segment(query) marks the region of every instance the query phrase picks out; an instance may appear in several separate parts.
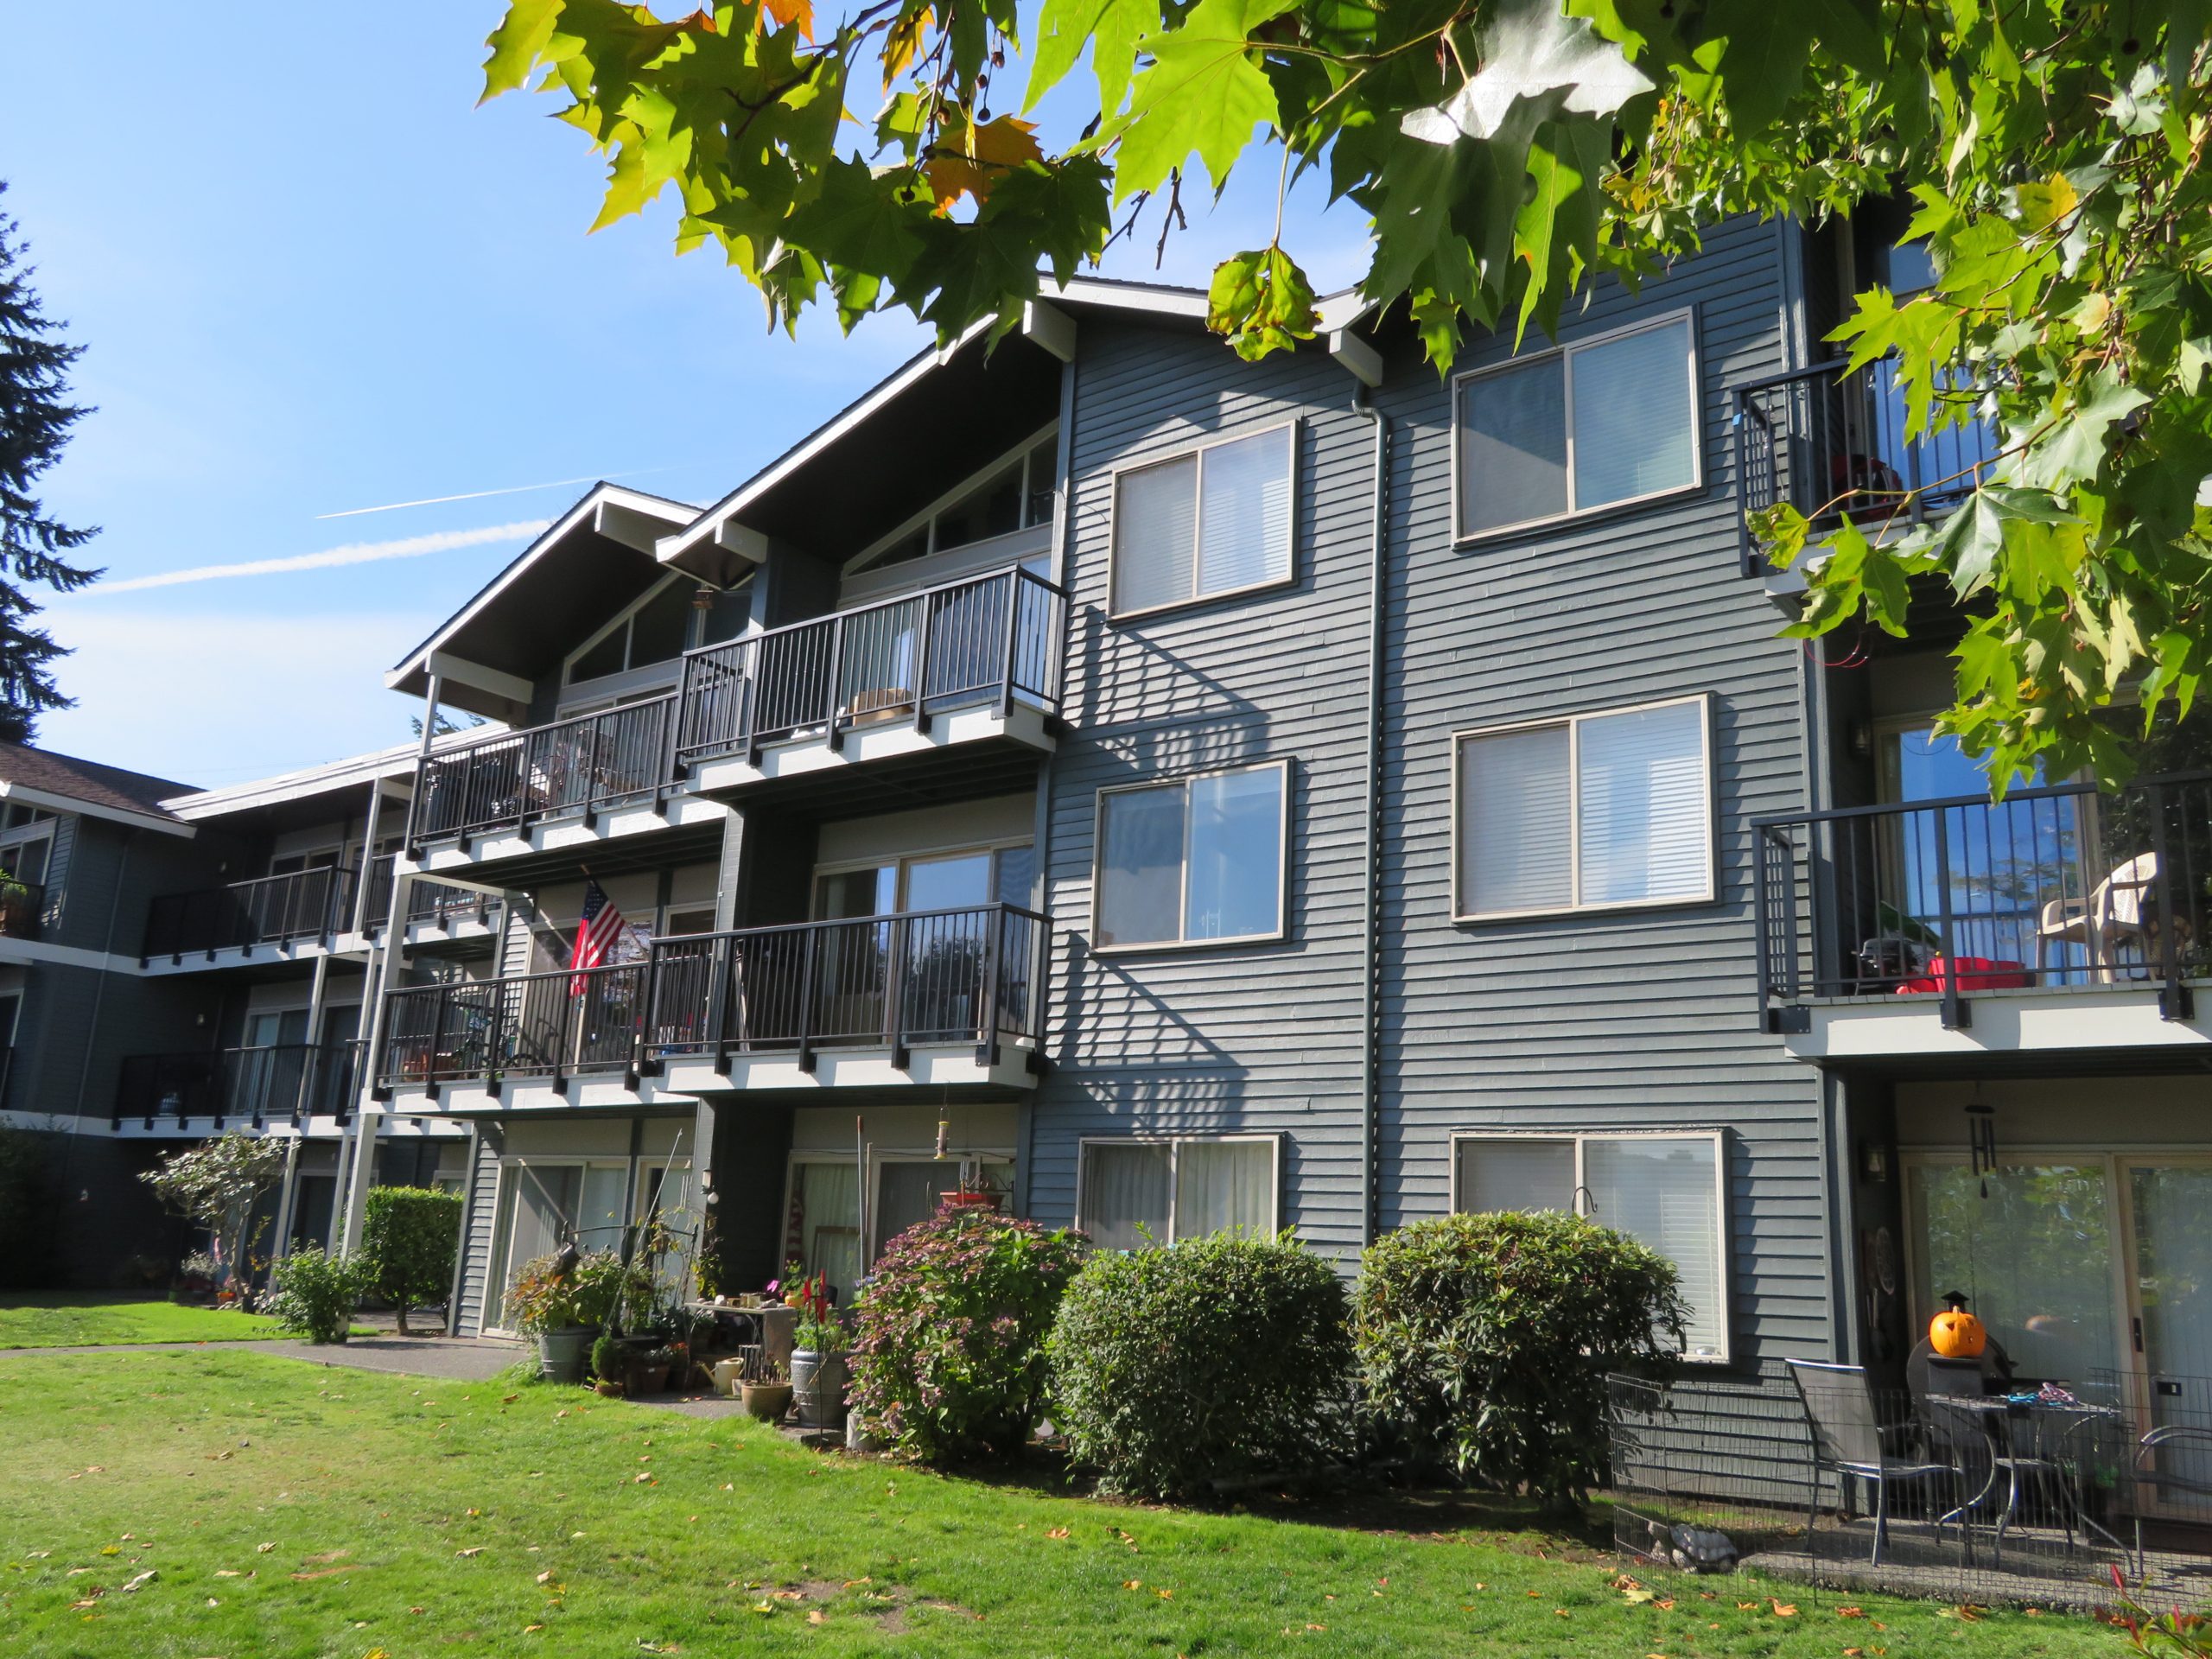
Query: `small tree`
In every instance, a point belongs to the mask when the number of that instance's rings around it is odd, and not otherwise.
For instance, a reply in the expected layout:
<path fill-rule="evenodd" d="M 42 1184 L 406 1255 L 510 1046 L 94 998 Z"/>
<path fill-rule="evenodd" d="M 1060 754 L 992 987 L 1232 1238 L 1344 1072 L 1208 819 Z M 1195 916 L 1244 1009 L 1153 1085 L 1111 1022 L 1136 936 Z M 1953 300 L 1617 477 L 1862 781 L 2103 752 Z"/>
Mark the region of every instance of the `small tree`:
<path fill-rule="evenodd" d="M 266 1310 L 288 1329 L 300 1332 L 314 1344 L 342 1343 L 350 1332 L 352 1318 L 365 1288 L 367 1271 L 360 1257 L 328 1254 L 315 1245 L 295 1250 L 276 1262 L 272 1273 L 273 1289 Z"/>
<path fill-rule="evenodd" d="M 256 1219 L 257 1201 L 281 1179 L 286 1164 L 286 1148 L 280 1141 L 232 1133 L 165 1157 L 158 1166 L 140 1176 L 171 1209 L 209 1233 L 213 1254 L 222 1273 L 239 1284 L 264 1222 Z"/>
<path fill-rule="evenodd" d="M 1623 1370 L 1663 1380 L 1678 1361 L 1688 1313 L 1672 1264 L 1643 1244 L 1581 1217 L 1550 1212 L 1452 1215 L 1422 1221 L 1383 1236 L 1366 1250 L 1357 1289 L 1357 1351 L 1367 1405 L 1388 1427 L 1409 1437 L 1416 1452 L 1506 1491 L 1524 1488 L 1554 1514 L 1574 1514 L 1589 1487 L 1608 1478 L 1605 1376 Z"/>
<path fill-rule="evenodd" d="M 435 1189 L 402 1186 L 372 1187 L 365 1200 L 361 1249 L 367 1290 L 393 1304 L 399 1334 L 410 1334 L 406 1319 L 410 1309 L 435 1303 L 448 1295 L 456 1257 L 463 1203 L 459 1194 Z"/>

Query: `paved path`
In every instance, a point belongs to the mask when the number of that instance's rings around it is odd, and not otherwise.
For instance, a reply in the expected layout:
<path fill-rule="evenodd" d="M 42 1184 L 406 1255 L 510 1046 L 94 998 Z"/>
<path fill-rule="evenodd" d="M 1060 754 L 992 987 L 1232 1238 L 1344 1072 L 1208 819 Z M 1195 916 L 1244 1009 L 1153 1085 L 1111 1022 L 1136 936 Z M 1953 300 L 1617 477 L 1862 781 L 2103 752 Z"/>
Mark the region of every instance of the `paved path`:
<path fill-rule="evenodd" d="M 380 1336 L 353 1338 L 342 1344 L 315 1344 L 289 1340 L 257 1340 L 230 1343 L 164 1343 L 0 1350 L 0 1360 L 44 1355 L 79 1355 L 224 1350 L 267 1353 L 329 1366 L 463 1381 L 486 1381 L 526 1354 L 524 1344 L 493 1339 Z"/>

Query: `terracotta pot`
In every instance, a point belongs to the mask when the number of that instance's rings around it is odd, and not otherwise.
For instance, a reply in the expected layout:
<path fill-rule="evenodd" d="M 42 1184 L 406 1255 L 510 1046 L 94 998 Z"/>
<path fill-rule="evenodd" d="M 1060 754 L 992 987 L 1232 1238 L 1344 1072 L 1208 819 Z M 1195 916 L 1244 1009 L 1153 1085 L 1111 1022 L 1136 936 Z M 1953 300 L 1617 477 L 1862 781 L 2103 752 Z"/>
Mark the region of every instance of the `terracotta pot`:
<path fill-rule="evenodd" d="M 606 1379 L 601 1379 L 594 1383 L 594 1390 L 601 1396 L 609 1398 L 620 1398 L 624 1396 L 626 1391 L 623 1384 Z"/>
<path fill-rule="evenodd" d="M 742 1408 L 747 1415 L 760 1421 L 772 1423 L 780 1421 L 789 1409 L 792 1391 L 791 1383 L 747 1383 L 741 1384 L 740 1395 Z"/>

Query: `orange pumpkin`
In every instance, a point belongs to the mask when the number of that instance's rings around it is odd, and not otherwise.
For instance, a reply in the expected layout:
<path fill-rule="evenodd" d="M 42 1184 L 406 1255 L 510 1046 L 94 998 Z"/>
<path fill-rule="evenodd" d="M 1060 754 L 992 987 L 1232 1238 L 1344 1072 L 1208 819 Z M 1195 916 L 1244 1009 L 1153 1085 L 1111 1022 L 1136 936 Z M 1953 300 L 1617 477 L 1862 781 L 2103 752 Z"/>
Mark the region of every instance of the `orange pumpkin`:
<path fill-rule="evenodd" d="M 1980 1357 L 1986 1345 L 1986 1333 L 1981 1321 L 1956 1299 L 1943 1311 L 1938 1313 L 1930 1320 L 1929 1338 L 1933 1352 L 1946 1358 L 1973 1359 Z"/>

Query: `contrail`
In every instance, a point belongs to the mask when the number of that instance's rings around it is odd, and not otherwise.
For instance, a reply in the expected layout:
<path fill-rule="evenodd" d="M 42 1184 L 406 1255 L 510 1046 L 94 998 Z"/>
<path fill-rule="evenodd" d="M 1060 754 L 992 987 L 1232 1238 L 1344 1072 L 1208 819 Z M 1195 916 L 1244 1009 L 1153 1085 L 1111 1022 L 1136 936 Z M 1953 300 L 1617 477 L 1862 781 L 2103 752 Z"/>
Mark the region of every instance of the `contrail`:
<path fill-rule="evenodd" d="M 85 597 L 221 579 L 315 569 L 411 557 L 483 544 L 522 540 L 546 530 L 552 520 L 536 519 L 461 531 L 448 531 L 386 541 L 353 543 L 308 554 L 271 559 L 199 567 L 101 583 L 86 591 Z"/>
<path fill-rule="evenodd" d="M 317 521 L 512 494 L 641 475 L 670 469 L 656 467 L 609 474 L 597 474 L 524 486 L 492 489 L 384 505 L 316 515 Z"/>

